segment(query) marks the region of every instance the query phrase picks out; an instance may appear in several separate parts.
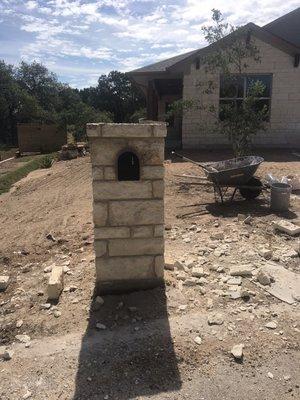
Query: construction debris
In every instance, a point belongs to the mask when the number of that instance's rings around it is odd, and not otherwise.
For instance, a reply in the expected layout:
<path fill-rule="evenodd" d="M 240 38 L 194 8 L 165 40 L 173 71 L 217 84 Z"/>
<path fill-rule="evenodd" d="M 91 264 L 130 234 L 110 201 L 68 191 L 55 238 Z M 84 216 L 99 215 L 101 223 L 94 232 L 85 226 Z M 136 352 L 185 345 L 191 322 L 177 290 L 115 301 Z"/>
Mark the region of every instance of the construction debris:
<path fill-rule="evenodd" d="M 0 291 L 5 291 L 7 288 L 9 284 L 9 276 L 3 275 L 1 276 L 0 277 Z"/>
<path fill-rule="evenodd" d="M 241 360 L 243 357 L 243 352 L 244 344 L 236 344 L 238 345 L 234 345 L 231 350 L 231 353 L 236 360 Z"/>
<path fill-rule="evenodd" d="M 51 300 L 58 300 L 63 289 L 63 268 L 60 266 L 55 265 L 52 269 L 49 279 L 48 285 L 47 288 L 48 299 Z"/>
<path fill-rule="evenodd" d="M 285 220 L 281 220 L 277 222 L 275 221 L 273 222 L 275 231 L 276 230 L 278 230 L 292 236 L 298 235 L 300 232 L 300 226 L 296 225 L 293 223 L 289 221 Z"/>

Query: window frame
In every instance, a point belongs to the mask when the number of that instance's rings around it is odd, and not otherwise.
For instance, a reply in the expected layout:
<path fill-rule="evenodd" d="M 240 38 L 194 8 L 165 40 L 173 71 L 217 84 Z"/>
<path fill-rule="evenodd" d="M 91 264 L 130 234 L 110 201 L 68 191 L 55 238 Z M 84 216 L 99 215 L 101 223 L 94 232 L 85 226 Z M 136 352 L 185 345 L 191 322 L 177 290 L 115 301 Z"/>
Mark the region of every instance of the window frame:
<path fill-rule="evenodd" d="M 229 76 L 235 77 L 239 77 L 243 79 L 243 97 L 221 97 L 221 83 L 223 75 L 221 74 L 220 73 L 219 85 L 220 83 L 219 92 L 219 116 L 220 114 L 220 105 L 221 101 L 232 101 L 236 102 L 238 101 L 242 101 L 245 99 L 247 92 L 247 79 L 251 78 L 252 77 L 267 76 L 271 78 L 270 83 L 270 96 L 268 97 L 261 97 L 257 99 L 260 100 L 268 100 L 269 102 L 269 114 L 268 118 L 266 122 L 270 124 L 271 118 L 272 100 L 273 78 L 273 74 L 271 73 L 249 73 L 247 74 L 230 74 Z"/>

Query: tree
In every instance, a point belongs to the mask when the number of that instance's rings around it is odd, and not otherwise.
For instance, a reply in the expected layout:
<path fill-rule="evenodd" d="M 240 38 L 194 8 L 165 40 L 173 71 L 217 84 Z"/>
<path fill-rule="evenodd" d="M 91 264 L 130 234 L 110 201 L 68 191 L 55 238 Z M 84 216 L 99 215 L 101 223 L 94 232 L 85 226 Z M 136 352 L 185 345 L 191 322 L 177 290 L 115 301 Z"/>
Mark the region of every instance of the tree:
<path fill-rule="evenodd" d="M 250 152 L 251 138 L 265 128 L 265 123 L 268 118 L 268 107 L 260 102 L 266 88 L 263 82 L 258 80 L 247 83 L 246 93 L 243 92 L 243 101 L 224 101 L 216 106 L 212 94 L 216 94 L 219 86 L 216 80 L 221 81 L 228 90 L 236 90 L 242 78 L 246 72 L 250 62 L 258 63 L 260 59 L 259 52 L 249 30 L 244 27 L 237 28 L 230 25 L 224 20 L 220 11 L 213 9 L 212 14 L 213 25 L 202 28 L 206 40 L 210 45 L 200 60 L 202 78 L 197 82 L 197 86 L 200 91 L 200 97 L 175 102 L 172 107 L 172 113 L 185 112 L 197 109 L 207 115 L 202 120 L 208 119 L 214 121 L 210 126 L 206 125 L 202 127 L 207 131 L 219 132 L 226 135 L 231 143 L 235 156 L 242 156 Z"/>
<path fill-rule="evenodd" d="M 98 80 L 98 85 L 95 87 L 86 88 L 80 91 L 80 93 L 82 100 L 99 111 L 107 111 L 113 114 L 114 118 L 114 122 L 129 122 L 133 114 L 139 109 L 145 107 L 145 100 L 143 95 L 132 83 L 129 79 L 126 74 L 116 71 L 112 71 L 107 75 L 101 75 Z"/>

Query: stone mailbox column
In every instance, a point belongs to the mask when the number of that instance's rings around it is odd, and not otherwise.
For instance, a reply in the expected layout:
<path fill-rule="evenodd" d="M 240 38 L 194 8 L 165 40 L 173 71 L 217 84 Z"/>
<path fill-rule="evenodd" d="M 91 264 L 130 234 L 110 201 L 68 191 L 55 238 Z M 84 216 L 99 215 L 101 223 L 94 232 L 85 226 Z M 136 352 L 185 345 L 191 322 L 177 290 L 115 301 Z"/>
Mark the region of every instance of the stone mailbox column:
<path fill-rule="evenodd" d="M 94 204 L 93 211 L 95 230 L 95 242 L 97 289 L 102 292 L 108 292 L 139 289 L 157 286 L 163 282 L 164 259 L 164 140 L 166 134 L 166 127 L 164 123 L 130 124 L 99 123 L 86 125 L 91 151 L 91 157 L 93 176 L 93 190 Z"/>

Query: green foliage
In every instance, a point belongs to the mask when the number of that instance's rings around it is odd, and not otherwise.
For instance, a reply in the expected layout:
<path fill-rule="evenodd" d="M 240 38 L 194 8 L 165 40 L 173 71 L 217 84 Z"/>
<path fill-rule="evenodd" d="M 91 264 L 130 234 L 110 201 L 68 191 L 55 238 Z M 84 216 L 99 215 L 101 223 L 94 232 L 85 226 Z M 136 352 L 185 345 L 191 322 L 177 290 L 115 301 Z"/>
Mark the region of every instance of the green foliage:
<path fill-rule="evenodd" d="M 49 168 L 50 158 L 51 160 L 51 167 L 52 163 L 53 157 L 52 155 L 45 155 L 43 156 L 38 156 L 31 160 L 27 162 L 23 165 L 15 170 L 7 173 L 0 176 L 0 195 L 4 193 L 9 191 L 12 185 L 28 175 L 31 172 L 37 169 L 44 168 Z"/>
<path fill-rule="evenodd" d="M 136 123 L 138 123 L 140 119 L 146 119 L 147 115 L 147 111 L 146 108 L 143 107 L 135 111 L 130 117 L 129 122 Z"/>
<path fill-rule="evenodd" d="M 45 169 L 51 168 L 52 164 L 53 164 L 54 158 L 53 156 L 48 154 L 49 155 L 46 155 L 41 159 L 40 168 Z"/>
<path fill-rule="evenodd" d="M 260 131 L 265 130 L 265 123 L 267 119 L 268 111 L 266 106 L 262 108 L 259 107 L 259 98 L 263 95 L 265 88 L 262 82 L 256 81 L 249 89 L 240 107 L 233 103 L 224 105 L 221 104 L 219 108 L 215 106 L 215 100 L 211 100 L 211 105 L 209 102 L 209 96 L 205 96 L 216 92 L 217 88 L 214 80 L 210 77 L 214 75 L 226 77 L 232 79 L 233 76 L 240 77 L 244 74 L 249 66 L 249 61 L 260 62 L 260 58 L 259 51 L 254 42 L 249 32 L 244 27 L 236 28 L 225 21 L 220 10 L 212 9 L 212 25 L 202 28 L 205 38 L 209 44 L 209 51 L 201 58 L 200 63 L 203 67 L 203 73 L 201 70 L 201 80 L 195 84 L 200 92 L 200 96 L 196 99 L 179 100 L 172 105 L 171 111 L 174 115 L 179 112 L 183 113 L 192 110 L 201 110 L 214 119 L 215 123 L 211 130 L 220 132 L 228 137 L 231 143 L 235 156 L 246 155 L 249 151 L 252 137 Z M 203 118 L 202 128 L 208 131 L 207 118 Z"/>
<path fill-rule="evenodd" d="M 65 128 L 71 124 L 75 140 L 84 140 L 86 135 L 85 128 L 87 122 L 123 122 L 130 121 L 132 116 L 136 118 L 133 114 L 145 106 L 145 101 L 142 95 L 132 84 L 125 74 L 117 71 L 113 71 L 107 75 L 100 76 L 97 86 L 80 90 L 74 89 L 65 84 L 60 83 L 55 74 L 51 73 L 46 67 L 37 62 L 29 63 L 21 62 L 17 68 L 0 61 L 0 143 L 17 144 L 17 123 L 28 122 L 55 123 Z"/>
<path fill-rule="evenodd" d="M 86 88 L 80 91 L 80 95 L 83 101 L 87 104 L 98 110 L 110 112 L 114 117 L 114 122 L 129 122 L 133 113 L 145 106 L 145 99 L 141 92 L 134 86 L 126 74 L 116 71 L 112 71 L 107 75 L 101 75 L 98 80 L 98 85 L 95 87 Z"/>
<path fill-rule="evenodd" d="M 234 153 L 237 156 L 243 156 L 249 153 L 251 148 L 251 138 L 259 131 L 265 130 L 265 124 L 268 114 L 268 110 L 267 106 L 260 108 L 257 107 L 257 99 L 263 95 L 266 86 L 261 81 L 254 81 L 249 89 L 247 96 L 242 103 L 241 107 L 237 108 L 231 104 L 222 105 L 220 112 L 223 116 L 222 120 L 219 123 L 220 132 L 221 132 L 227 136 L 232 144 Z"/>

